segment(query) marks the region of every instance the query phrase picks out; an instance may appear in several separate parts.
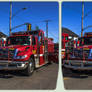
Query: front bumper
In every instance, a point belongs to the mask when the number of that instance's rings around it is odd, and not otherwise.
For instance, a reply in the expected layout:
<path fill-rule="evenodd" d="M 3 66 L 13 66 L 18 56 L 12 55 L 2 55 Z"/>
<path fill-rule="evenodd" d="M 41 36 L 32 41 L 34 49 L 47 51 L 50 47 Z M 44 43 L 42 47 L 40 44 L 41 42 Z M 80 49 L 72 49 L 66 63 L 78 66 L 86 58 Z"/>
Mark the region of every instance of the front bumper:
<path fill-rule="evenodd" d="M 0 70 L 22 70 L 26 68 L 28 64 L 28 62 L 24 61 L 26 62 L 18 61 L 12 61 L 4 60 L 0 60 Z"/>
<path fill-rule="evenodd" d="M 64 67 L 69 68 L 75 70 L 92 70 L 92 61 L 88 61 L 78 60 L 64 60 L 63 63 Z"/>

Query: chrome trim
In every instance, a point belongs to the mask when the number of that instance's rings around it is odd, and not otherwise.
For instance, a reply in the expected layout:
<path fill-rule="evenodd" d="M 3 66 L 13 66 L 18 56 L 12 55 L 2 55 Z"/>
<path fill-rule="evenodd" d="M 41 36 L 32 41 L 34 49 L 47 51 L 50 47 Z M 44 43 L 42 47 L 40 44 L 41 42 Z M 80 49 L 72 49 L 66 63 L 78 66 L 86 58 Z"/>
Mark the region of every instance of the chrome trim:
<path fill-rule="evenodd" d="M 16 58 L 18 51 L 18 49 L 16 49 L 14 54 L 14 58 Z"/>
<path fill-rule="evenodd" d="M 28 64 L 28 62 L 26 60 L 25 62 L 19 61 L 9 61 L 5 60 L 7 61 L 0 60 L 0 70 L 22 70 L 26 68 Z"/>
<path fill-rule="evenodd" d="M 63 63 L 64 67 L 69 68 L 76 70 L 92 70 L 92 61 L 88 61 L 76 60 L 64 60 Z"/>
<path fill-rule="evenodd" d="M 92 70 L 92 67 L 78 67 L 72 66 L 64 65 L 64 67 L 69 68 L 75 70 Z"/>

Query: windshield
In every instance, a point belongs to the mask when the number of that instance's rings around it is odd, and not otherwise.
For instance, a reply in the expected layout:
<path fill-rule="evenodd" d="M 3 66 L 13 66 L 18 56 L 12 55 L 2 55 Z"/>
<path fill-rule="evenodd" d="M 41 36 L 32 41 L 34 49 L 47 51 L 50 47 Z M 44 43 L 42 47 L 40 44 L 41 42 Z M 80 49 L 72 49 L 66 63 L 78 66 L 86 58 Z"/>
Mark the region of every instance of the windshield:
<path fill-rule="evenodd" d="M 18 36 L 14 37 L 8 37 L 6 42 L 6 46 L 11 45 L 30 45 L 30 37 L 28 36 Z"/>
<path fill-rule="evenodd" d="M 84 37 L 79 40 L 80 42 L 80 46 L 85 45 L 92 45 L 92 37 Z"/>
<path fill-rule="evenodd" d="M 92 37 L 85 37 L 84 40 L 84 45 L 92 45 Z"/>

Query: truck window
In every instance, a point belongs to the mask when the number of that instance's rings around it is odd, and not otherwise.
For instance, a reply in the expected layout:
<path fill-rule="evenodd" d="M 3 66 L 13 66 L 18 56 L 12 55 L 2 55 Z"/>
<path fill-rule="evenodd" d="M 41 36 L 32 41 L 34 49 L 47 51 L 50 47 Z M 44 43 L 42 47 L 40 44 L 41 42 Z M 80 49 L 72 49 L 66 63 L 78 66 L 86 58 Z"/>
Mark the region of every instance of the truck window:
<path fill-rule="evenodd" d="M 9 45 L 30 45 L 30 37 L 28 36 L 16 36 L 12 37 L 8 37 L 6 43 L 7 47 Z"/>
<path fill-rule="evenodd" d="M 66 35 L 65 40 L 68 40 L 68 37 Z"/>
<path fill-rule="evenodd" d="M 38 38 L 39 41 L 40 46 L 41 44 L 41 36 L 39 36 L 39 40 Z"/>
<path fill-rule="evenodd" d="M 64 38 L 64 36 L 62 36 L 62 41 Z"/>
<path fill-rule="evenodd" d="M 85 37 L 84 40 L 84 45 L 92 45 L 92 37 Z"/>
<path fill-rule="evenodd" d="M 36 45 L 36 42 L 35 37 L 32 37 L 32 45 Z"/>

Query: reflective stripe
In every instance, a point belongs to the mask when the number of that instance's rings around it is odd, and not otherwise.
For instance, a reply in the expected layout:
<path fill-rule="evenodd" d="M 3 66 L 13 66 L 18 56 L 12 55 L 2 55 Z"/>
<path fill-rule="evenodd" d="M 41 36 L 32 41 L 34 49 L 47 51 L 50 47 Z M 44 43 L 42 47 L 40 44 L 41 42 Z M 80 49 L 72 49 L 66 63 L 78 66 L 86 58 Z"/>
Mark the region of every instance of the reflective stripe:
<path fill-rule="evenodd" d="M 39 54 L 39 56 L 43 56 L 45 54 Z M 37 55 L 38 54 L 33 55 L 36 57 Z"/>
<path fill-rule="evenodd" d="M 18 49 L 15 50 L 14 58 L 16 58 L 18 51 Z"/>
<path fill-rule="evenodd" d="M 61 49 L 61 51 L 65 51 L 65 49 Z"/>
<path fill-rule="evenodd" d="M 36 57 L 37 55 L 38 54 L 33 55 Z"/>
<path fill-rule="evenodd" d="M 38 55 L 41 56 L 43 56 L 43 54 Z"/>

